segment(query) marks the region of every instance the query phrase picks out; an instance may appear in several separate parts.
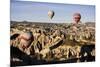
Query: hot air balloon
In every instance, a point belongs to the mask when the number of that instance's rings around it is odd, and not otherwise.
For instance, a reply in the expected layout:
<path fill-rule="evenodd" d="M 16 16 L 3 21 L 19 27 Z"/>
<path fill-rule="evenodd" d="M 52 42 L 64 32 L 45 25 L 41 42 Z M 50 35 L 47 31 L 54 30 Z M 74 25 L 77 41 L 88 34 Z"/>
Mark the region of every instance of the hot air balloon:
<path fill-rule="evenodd" d="M 20 41 L 20 45 L 23 47 L 21 48 L 26 48 L 30 46 L 30 45 L 33 40 L 33 36 L 31 32 L 25 32 L 21 34 L 20 35 L 19 37 Z"/>
<path fill-rule="evenodd" d="M 52 19 L 55 13 L 53 13 L 55 12 L 51 10 L 49 11 L 48 12 L 48 16 L 51 20 Z"/>
<path fill-rule="evenodd" d="M 73 18 L 73 19 L 75 23 L 79 23 L 81 18 L 81 14 L 79 13 L 74 13 Z"/>

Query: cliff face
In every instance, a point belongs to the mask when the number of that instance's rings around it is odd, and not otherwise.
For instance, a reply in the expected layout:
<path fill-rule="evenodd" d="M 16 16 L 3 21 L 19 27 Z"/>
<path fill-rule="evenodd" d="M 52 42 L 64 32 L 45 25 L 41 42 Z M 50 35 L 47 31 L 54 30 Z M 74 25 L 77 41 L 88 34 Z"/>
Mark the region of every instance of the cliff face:
<path fill-rule="evenodd" d="M 77 24 L 76 25 L 72 24 L 56 24 L 48 23 L 50 24 L 42 23 L 20 23 L 16 22 L 11 24 L 11 31 L 10 37 L 11 35 L 10 42 L 11 40 L 11 65 L 15 66 L 18 65 L 25 65 L 38 64 L 59 63 L 71 63 L 76 62 L 95 61 L 95 23 L 91 23 Z M 19 38 L 20 35 L 24 32 L 24 33 L 28 31 L 31 31 L 33 36 L 32 43 L 30 43 L 28 47 L 23 47 L 22 46 L 22 45 L 26 46 L 24 45 L 26 44 L 22 44 L 20 39 Z M 22 52 L 22 54 L 19 54 L 19 52 Z M 12 52 L 12 51 L 16 51 L 14 52 Z M 27 40 L 26 42 L 28 42 Z M 38 63 L 35 63 L 36 62 Z"/>

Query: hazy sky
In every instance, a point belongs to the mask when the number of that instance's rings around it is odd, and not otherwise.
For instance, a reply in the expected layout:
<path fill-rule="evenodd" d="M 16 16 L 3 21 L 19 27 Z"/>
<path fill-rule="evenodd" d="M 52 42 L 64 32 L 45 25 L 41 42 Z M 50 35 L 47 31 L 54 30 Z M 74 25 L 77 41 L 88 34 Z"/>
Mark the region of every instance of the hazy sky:
<path fill-rule="evenodd" d="M 16 21 L 25 21 L 23 20 L 28 21 L 36 22 L 34 21 L 39 22 L 50 22 L 48 21 L 53 22 L 72 22 L 72 17 L 73 13 L 77 12 L 81 13 L 82 18 L 81 21 L 86 22 L 95 22 L 95 6 L 91 5 L 81 5 L 65 4 L 49 3 L 33 2 L 29 1 L 31 2 L 23 1 L 19 1 L 11 0 L 11 20 Z M 55 13 L 55 14 L 52 20 L 49 19 L 48 14 L 47 14 L 49 10 L 53 10 Z"/>

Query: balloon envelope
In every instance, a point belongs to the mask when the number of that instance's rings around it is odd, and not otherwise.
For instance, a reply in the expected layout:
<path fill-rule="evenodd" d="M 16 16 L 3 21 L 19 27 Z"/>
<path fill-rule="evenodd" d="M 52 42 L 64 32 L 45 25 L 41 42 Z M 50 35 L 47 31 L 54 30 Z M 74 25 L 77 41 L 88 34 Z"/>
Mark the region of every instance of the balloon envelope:
<path fill-rule="evenodd" d="M 79 13 L 74 13 L 73 18 L 76 23 L 78 23 L 79 22 L 81 18 L 81 14 Z"/>
<path fill-rule="evenodd" d="M 50 11 L 52 10 L 48 11 L 48 16 L 51 20 L 52 19 L 54 15 L 54 11 Z"/>
<path fill-rule="evenodd" d="M 33 35 L 32 34 L 31 32 L 25 32 L 21 34 L 20 37 L 27 39 L 31 39 Z"/>

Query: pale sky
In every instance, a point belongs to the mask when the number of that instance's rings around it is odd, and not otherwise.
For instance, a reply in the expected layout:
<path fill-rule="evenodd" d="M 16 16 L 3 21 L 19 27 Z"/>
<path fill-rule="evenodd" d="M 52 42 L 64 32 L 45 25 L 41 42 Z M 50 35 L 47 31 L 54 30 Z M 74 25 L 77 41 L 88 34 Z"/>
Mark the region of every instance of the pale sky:
<path fill-rule="evenodd" d="M 81 21 L 86 22 L 95 22 L 95 6 L 91 5 L 82 5 L 68 4 L 64 4 L 50 3 L 36 2 L 28 1 L 30 2 L 26 1 L 21 1 L 15 0 L 11 0 L 11 20 L 14 21 L 24 21 L 39 22 L 63 22 L 61 23 L 68 22 L 72 22 L 72 17 L 75 12 L 79 12 L 80 13 L 82 17 Z M 48 16 L 48 12 L 49 10 L 53 10 L 55 13 L 55 14 L 52 20 L 50 20 Z"/>

